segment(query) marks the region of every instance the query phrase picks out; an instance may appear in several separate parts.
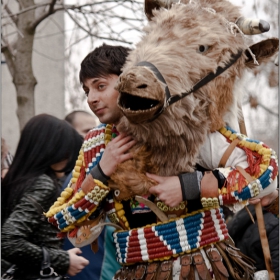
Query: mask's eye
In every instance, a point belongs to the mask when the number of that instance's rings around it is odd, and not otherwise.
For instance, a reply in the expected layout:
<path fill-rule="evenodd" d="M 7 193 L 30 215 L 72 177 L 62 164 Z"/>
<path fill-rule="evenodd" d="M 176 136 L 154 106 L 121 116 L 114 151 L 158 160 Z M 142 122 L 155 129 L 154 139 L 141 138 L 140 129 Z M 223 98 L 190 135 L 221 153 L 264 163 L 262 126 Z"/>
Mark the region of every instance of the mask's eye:
<path fill-rule="evenodd" d="M 201 53 L 205 53 L 209 48 L 209 46 L 207 45 L 200 45 L 198 48 L 197 52 Z"/>

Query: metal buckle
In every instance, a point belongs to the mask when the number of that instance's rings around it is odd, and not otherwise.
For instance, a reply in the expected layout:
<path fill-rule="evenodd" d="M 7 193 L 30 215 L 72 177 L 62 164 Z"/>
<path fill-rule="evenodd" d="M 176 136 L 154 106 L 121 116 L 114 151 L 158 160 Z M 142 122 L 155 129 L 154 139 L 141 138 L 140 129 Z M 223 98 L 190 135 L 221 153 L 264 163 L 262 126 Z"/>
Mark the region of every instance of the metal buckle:
<path fill-rule="evenodd" d="M 217 248 L 212 247 L 208 249 L 206 249 L 206 253 L 208 257 L 212 262 L 216 262 L 224 260 L 222 258 L 222 257 L 217 249 Z M 209 256 L 209 252 L 210 252 L 212 251 L 216 251 L 220 257 L 220 259 L 215 260 L 215 258 L 214 260 L 210 254 Z"/>
<path fill-rule="evenodd" d="M 172 267 L 172 265 L 171 261 L 165 261 L 161 263 L 161 271 L 166 272 L 166 271 L 170 271 Z M 167 268 L 165 268 L 165 263 L 167 266 Z"/>
<path fill-rule="evenodd" d="M 136 266 L 134 279 L 143 279 L 144 276 L 146 271 L 146 266 L 142 264 L 140 264 Z M 143 272 L 141 276 L 140 274 L 138 278 L 138 273 L 140 273 L 142 269 Z"/>
<path fill-rule="evenodd" d="M 158 267 L 158 263 L 153 262 L 151 263 L 150 263 L 147 265 L 146 272 L 148 274 L 156 273 Z"/>
<path fill-rule="evenodd" d="M 201 253 L 199 252 L 200 253 L 196 252 L 194 253 L 192 253 L 192 258 L 194 266 L 195 265 L 197 265 L 205 263 L 205 262 Z M 199 256 L 203 259 L 202 260 L 201 262 L 196 262 L 194 256 Z"/>
<path fill-rule="evenodd" d="M 187 266 L 192 264 L 193 260 L 192 256 L 190 253 L 189 255 L 185 255 L 181 256 L 180 261 L 180 265 L 183 266 Z M 184 257 L 189 257 L 190 259 L 189 263 L 188 264 L 184 264 L 182 263 L 182 259 L 186 258 Z"/>
<path fill-rule="evenodd" d="M 127 267 L 123 267 L 122 270 L 120 277 L 121 280 L 127 280 L 128 272 L 129 272 L 129 268 Z"/>
<path fill-rule="evenodd" d="M 13 279 L 13 275 L 10 275 L 6 273 L 5 273 L 1 276 L 1 280 L 12 280 Z"/>
<path fill-rule="evenodd" d="M 53 271 L 55 270 L 51 267 L 49 267 L 45 268 L 45 269 L 40 271 L 40 275 L 44 277 L 46 276 L 50 276 L 54 274 L 56 276 L 58 276 L 56 272 Z M 44 271 L 49 269 L 51 271 L 49 273 L 45 273 Z"/>

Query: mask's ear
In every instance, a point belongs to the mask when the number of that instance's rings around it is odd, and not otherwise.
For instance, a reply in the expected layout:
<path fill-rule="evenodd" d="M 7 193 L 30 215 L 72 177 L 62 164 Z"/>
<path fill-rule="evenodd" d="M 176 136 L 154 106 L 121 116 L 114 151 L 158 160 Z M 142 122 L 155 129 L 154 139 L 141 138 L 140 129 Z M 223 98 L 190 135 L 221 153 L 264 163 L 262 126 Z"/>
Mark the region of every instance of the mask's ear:
<path fill-rule="evenodd" d="M 262 41 L 258 43 L 252 45 L 250 48 L 252 52 L 256 57 L 256 58 L 259 63 L 260 64 L 266 62 L 274 55 L 278 52 L 279 48 L 279 39 L 277 38 L 271 38 Z M 257 65 L 254 62 L 252 57 L 248 50 L 246 50 L 245 53 L 247 57 L 246 64 L 247 67 L 251 69 L 255 67 Z"/>
<path fill-rule="evenodd" d="M 159 9 L 160 7 L 159 3 L 157 1 L 145 0 L 144 9 L 145 14 L 147 18 L 150 21 L 151 20 L 153 16 L 152 11 L 154 9 Z"/>
<path fill-rule="evenodd" d="M 148 20 L 150 21 L 152 19 L 153 15 L 152 11 L 155 9 L 159 9 L 162 7 L 168 9 L 170 8 L 173 3 L 176 3 L 180 1 L 178 0 L 145 0 L 144 7 L 144 11 L 146 15 Z"/>

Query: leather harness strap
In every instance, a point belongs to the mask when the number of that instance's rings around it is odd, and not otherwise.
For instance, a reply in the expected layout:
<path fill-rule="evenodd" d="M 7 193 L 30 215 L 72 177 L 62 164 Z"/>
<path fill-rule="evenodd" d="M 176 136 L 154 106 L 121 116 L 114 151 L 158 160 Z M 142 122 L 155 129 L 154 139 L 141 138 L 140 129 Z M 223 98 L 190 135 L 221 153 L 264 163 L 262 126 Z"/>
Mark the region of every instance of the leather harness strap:
<path fill-rule="evenodd" d="M 156 274 L 159 264 L 158 262 L 151 262 L 153 263 L 149 263 L 146 270 L 146 276 L 145 280 L 154 280 L 156 275 Z"/>
<path fill-rule="evenodd" d="M 135 270 L 135 274 L 134 279 L 136 280 L 140 280 L 144 279 L 145 274 L 146 270 L 146 265 L 144 264 L 141 264 L 137 265 L 137 266 Z"/>
<path fill-rule="evenodd" d="M 248 182 L 249 183 L 253 181 L 255 180 L 250 176 L 251 175 L 247 173 L 242 167 L 238 166 L 236 166 L 236 168 L 245 178 Z"/>
<path fill-rule="evenodd" d="M 227 270 L 222 261 L 223 259 L 219 252 L 216 248 L 209 246 L 208 245 L 205 249 L 207 255 L 212 267 L 215 277 L 215 279 L 220 280 L 227 280 L 229 276 L 229 274 Z"/>
<path fill-rule="evenodd" d="M 159 80 L 165 84 L 165 102 L 163 106 L 155 114 L 149 121 L 152 121 L 162 114 L 165 109 L 172 104 L 178 101 L 192 93 L 196 91 L 214 79 L 225 71 L 231 66 L 240 58 L 243 53 L 243 49 L 240 49 L 236 54 L 232 54 L 231 58 L 224 67 L 219 66 L 215 71 L 210 73 L 201 79 L 188 90 L 179 94 L 171 96 L 168 86 L 164 78 L 160 72 L 156 67 L 156 66 L 151 63 L 147 61 L 142 61 L 136 64 L 136 66 L 145 66 L 150 68 Z"/>
<path fill-rule="evenodd" d="M 233 140 L 228 147 L 224 153 L 221 159 L 220 160 L 218 167 L 225 167 L 227 161 L 233 151 L 237 145 L 237 144 L 241 141 L 237 138 Z"/>
<path fill-rule="evenodd" d="M 172 264 L 173 264 L 172 260 L 167 260 L 169 261 L 165 261 L 161 263 L 158 271 L 157 278 L 155 279 L 160 280 L 169 280 L 170 278 L 170 274 L 172 279 Z"/>
<path fill-rule="evenodd" d="M 189 254 L 181 256 L 180 261 L 181 269 L 180 276 L 179 280 L 193 280 L 195 279 L 193 266 L 192 265 L 192 259 L 191 254 Z"/>
<path fill-rule="evenodd" d="M 196 252 L 192 254 L 193 262 L 193 263 L 195 266 L 199 276 L 200 280 L 212 280 L 212 278 L 206 265 L 203 257 L 201 253 L 200 252 Z"/>

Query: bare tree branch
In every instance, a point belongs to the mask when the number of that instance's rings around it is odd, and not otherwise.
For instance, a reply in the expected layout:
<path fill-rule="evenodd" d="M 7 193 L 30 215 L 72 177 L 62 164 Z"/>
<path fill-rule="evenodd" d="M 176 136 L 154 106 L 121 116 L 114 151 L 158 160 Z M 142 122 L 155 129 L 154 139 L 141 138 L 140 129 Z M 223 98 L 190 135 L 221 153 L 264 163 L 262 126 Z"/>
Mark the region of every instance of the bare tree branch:
<path fill-rule="evenodd" d="M 120 42 L 130 44 L 132 44 L 132 42 L 129 42 L 125 40 L 121 40 L 117 38 L 113 38 L 107 37 L 99 36 L 93 33 L 89 30 L 88 30 L 83 26 L 72 16 L 70 12 L 66 9 L 65 11 L 69 16 L 75 23 L 77 26 L 85 32 L 89 34 L 89 35 L 102 40 L 108 40 Z"/>
<path fill-rule="evenodd" d="M 40 23 L 46 18 L 55 12 L 54 7 L 57 0 L 52 0 L 50 4 L 49 3 L 49 7 L 48 11 L 43 14 L 39 17 L 31 24 L 30 25 L 31 30 L 35 30 L 39 23 Z"/>
<path fill-rule="evenodd" d="M 42 4 L 37 4 L 21 10 L 21 11 L 14 13 L 11 14 L 12 17 L 17 16 L 21 14 L 25 13 L 31 10 L 33 10 L 39 7 L 46 6 L 47 6 L 51 3 L 40 3 Z M 4 16 L 3 14 L 2 19 L 9 17 L 7 16 L 9 15 Z"/>
<path fill-rule="evenodd" d="M 12 13 L 10 9 L 7 5 L 6 3 L 3 8 L 3 10 L 5 10 L 7 14 L 7 18 L 8 17 L 12 20 L 15 25 L 17 24 L 17 16 Z"/>

